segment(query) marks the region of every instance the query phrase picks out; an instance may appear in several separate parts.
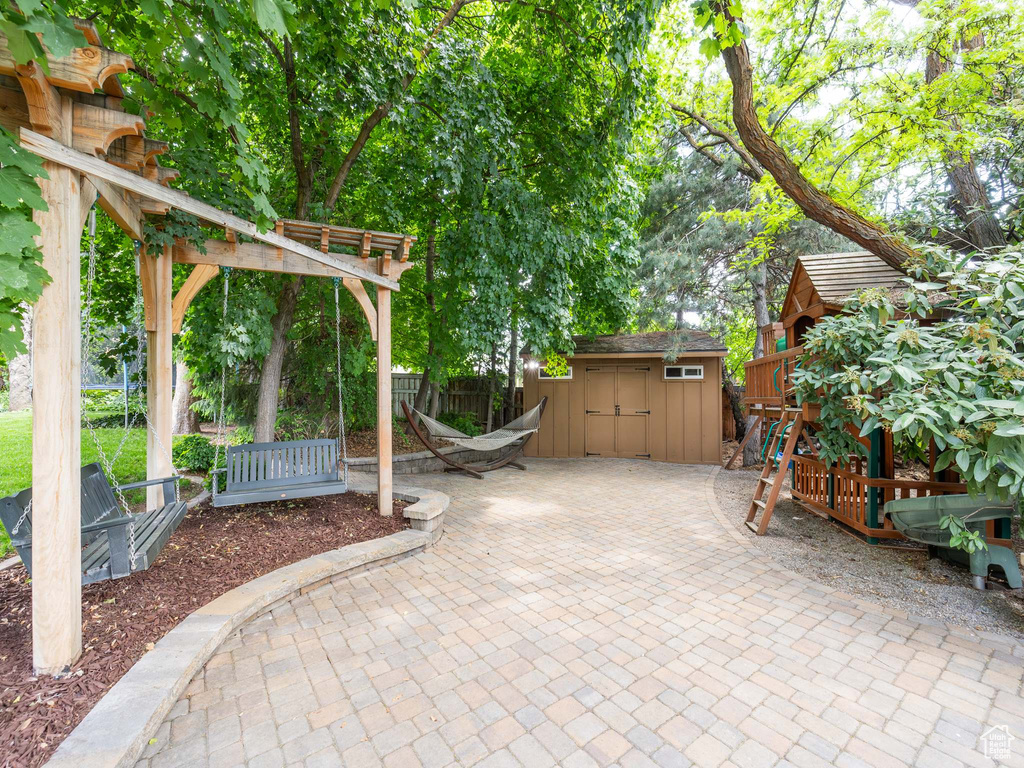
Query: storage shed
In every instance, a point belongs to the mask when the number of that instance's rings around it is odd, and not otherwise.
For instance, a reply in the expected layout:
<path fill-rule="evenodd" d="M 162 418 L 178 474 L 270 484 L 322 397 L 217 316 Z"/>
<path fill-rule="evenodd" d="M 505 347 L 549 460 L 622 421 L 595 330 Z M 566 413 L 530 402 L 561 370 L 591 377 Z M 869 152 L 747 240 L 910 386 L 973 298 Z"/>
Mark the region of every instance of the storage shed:
<path fill-rule="evenodd" d="M 537 436 L 527 445 L 526 455 L 538 457 L 575 457 L 594 456 L 647 459 L 679 463 L 720 464 L 722 431 L 722 359 L 727 352 L 722 343 L 705 333 L 693 330 L 672 331 L 574 338 L 575 350 L 566 360 L 569 369 L 561 376 L 552 376 L 543 368 L 543 362 L 533 358 L 529 349 L 524 349 L 524 409 L 532 408 L 546 395 L 548 400 Z"/>

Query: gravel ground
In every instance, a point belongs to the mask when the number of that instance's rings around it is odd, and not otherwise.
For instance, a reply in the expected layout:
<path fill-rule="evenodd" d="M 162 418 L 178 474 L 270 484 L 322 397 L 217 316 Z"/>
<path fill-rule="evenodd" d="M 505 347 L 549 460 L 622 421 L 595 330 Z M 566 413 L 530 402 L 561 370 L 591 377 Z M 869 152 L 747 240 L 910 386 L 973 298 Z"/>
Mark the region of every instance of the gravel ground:
<path fill-rule="evenodd" d="M 737 529 L 780 565 L 829 586 L 911 614 L 977 630 L 1004 633 L 1024 642 L 1024 595 L 1018 590 L 1003 589 L 990 578 L 990 589 L 983 592 L 972 589 L 969 570 L 938 559 L 928 560 L 924 549 L 905 544 L 897 548 L 870 546 L 852 535 L 840 524 L 824 520 L 795 504 L 788 495 L 788 482 L 776 506 L 766 534 L 756 537 L 743 523 L 758 475 L 756 470 L 720 471 L 715 487 L 718 500 L 723 512 L 736 522 Z M 1023 548 L 1016 520 L 1013 537 L 1018 551 Z"/>

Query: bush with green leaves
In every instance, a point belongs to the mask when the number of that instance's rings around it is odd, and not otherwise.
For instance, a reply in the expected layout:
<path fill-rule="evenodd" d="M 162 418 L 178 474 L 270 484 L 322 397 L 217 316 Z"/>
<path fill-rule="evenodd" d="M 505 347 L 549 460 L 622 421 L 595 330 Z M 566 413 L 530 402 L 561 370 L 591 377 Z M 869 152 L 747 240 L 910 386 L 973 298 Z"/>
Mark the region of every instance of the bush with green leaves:
<path fill-rule="evenodd" d="M 482 434 L 482 430 L 476 420 L 476 415 L 472 413 L 452 412 L 444 412 L 439 415 L 437 420 L 471 437 Z"/>
<path fill-rule="evenodd" d="M 205 473 L 211 470 L 215 457 L 215 447 L 209 439 L 198 434 L 177 435 L 173 440 L 172 455 L 174 464 L 177 469 Z"/>
<path fill-rule="evenodd" d="M 843 314 L 822 319 L 805 335 L 802 363 L 794 377 L 799 401 L 821 404 L 821 458 L 829 465 L 865 451 L 854 435 L 866 436 L 879 426 L 892 432 L 897 452 L 934 440 L 939 451 L 936 470 L 953 467 L 961 474 L 970 494 L 995 499 L 1021 495 L 1024 484 L 1024 251 L 1019 246 L 966 257 L 939 247 L 921 248 L 922 257 L 905 263 L 905 290 L 865 289 L 848 300 Z M 951 520 L 945 522 L 965 549 L 978 544 Z"/>
<path fill-rule="evenodd" d="M 247 444 L 255 442 L 254 430 L 251 425 L 239 425 L 229 437 L 230 444 L 235 445 Z"/>

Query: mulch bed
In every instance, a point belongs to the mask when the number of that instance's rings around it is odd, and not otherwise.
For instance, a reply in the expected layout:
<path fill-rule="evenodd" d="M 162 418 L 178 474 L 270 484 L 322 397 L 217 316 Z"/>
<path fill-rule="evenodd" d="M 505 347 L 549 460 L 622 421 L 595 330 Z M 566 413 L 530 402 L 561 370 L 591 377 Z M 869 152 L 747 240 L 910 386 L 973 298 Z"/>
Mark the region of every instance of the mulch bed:
<path fill-rule="evenodd" d="M 83 653 L 68 677 L 60 679 L 33 676 L 31 642 L 31 586 L 21 565 L 0 572 L 0 766 L 41 766 L 95 704 L 153 644 L 197 608 L 233 588 L 276 569 L 321 552 L 395 533 L 408 526 L 400 511 L 408 504 L 396 500 L 394 517 L 384 518 L 377 515 L 376 496 L 349 493 L 335 496 L 216 509 L 204 503 L 189 513 L 150 570 L 126 578 L 83 587 Z"/>

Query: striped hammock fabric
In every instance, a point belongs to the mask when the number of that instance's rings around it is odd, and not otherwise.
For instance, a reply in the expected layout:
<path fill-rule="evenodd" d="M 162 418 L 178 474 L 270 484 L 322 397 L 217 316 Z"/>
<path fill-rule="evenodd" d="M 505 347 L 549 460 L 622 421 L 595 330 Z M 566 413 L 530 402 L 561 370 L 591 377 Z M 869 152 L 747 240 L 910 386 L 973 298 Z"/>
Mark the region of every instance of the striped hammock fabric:
<path fill-rule="evenodd" d="M 412 408 L 409 409 L 419 416 L 431 437 L 444 439 L 471 450 L 480 451 L 496 450 L 514 443 L 538 430 L 540 421 L 540 404 L 503 427 L 484 435 L 471 437 Z"/>

